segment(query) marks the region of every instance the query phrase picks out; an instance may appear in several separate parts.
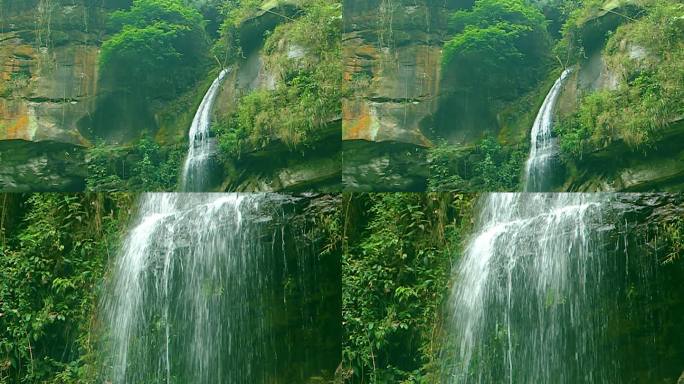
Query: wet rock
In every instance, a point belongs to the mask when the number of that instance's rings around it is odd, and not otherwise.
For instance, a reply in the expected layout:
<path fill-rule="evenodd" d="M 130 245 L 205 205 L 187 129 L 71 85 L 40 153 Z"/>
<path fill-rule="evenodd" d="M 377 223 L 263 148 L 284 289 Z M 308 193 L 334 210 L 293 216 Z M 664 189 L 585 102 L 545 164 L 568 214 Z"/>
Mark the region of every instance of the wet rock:
<path fill-rule="evenodd" d="M 618 136 L 618 130 L 610 137 L 605 138 L 606 144 L 601 147 L 587 148 L 579 160 L 567 161 L 569 169 L 563 190 L 574 191 L 680 191 L 684 186 L 684 150 L 679 143 L 684 139 L 684 122 L 681 117 L 673 119 L 669 125 L 659 131 L 658 135 L 648 148 L 635 148 L 628 146 L 623 137 Z M 648 71 L 659 61 L 648 48 L 626 37 L 611 43 L 612 49 L 608 50 L 604 46 L 610 33 L 620 25 L 644 14 L 633 0 L 615 0 L 605 2 L 603 8 L 579 25 L 584 41 L 596 41 L 595 45 L 585 48 L 589 57 L 579 64 L 579 68 L 568 81 L 559 99 L 558 113 L 562 118 L 576 112 L 583 97 L 593 92 L 615 90 L 626 83 L 631 73 L 638 70 Z"/>
<path fill-rule="evenodd" d="M 22 140 L 5 140 L 0 142 L 0 192 L 13 192 L 68 191 L 72 192 L 85 190 L 85 178 L 87 171 L 85 165 L 83 148 L 69 144 L 48 141 L 34 142 Z"/>
<path fill-rule="evenodd" d="M 684 149 L 680 144 L 684 138 L 684 120 L 673 123 L 662 132 L 655 146 L 658 150 L 652 150 L 645 153 L 632 149 L 621 140 L 616 140 L 607 146 L 584 154 L 582 159 L 571 164 L 575 169 L 565 183 L 564 190 L 577 191 L 681 191 L 684 186 Z"/>
<path fill-rule="evenodd" d="M 346 140 L 343 144 L 343 182 L 345 190 L 358 192 L 377 191 L 389 192 L 394 191 L 425 191 L 427 187 L 428 169 L 425 149 L 419 146 L 404 143 L 388 142 L 375 143 L 361 140 L 355 141 Z"/>
<path fill-rule="evenodd" d="M 352 91 L 352 96 L 342 100 L 343 121 L 342 138 L 351 144 L 344 146 L 344 183 L 346 188 L 353 190 L 424 190 L 426 183 L 425 147 L 433 146 L 431 140 L 434 115 L 438 111 L 442 84 L 441 62 L 442 46 L 448 35 L 448 16 L 457 8 L 453 2 L 422 0 L 346 0 L 344 4 L 344 33 L 343 40 L 344 80 Z"/>
<path fill-rule="evenodd" d="M 341 189 L 340 131 L 341 127 L 340 116 L 331 116 L 326 126 L 319 128 L 307 146 L 294 151 L 277 138 L 273 138 L 264 146 L 242 149 L 240 156 L 234 159 L 224 159 L 224 169 L 223 181 L 217 190 L 228 191 L 332 191 Z M 271 42 L 269 50 L 263 49 L 265 32 L 270 31 L 288 19 L 277 16 L 273 12 L 289 17 L 296 17 L 298 9 L 296 2 L 280 0 L 267 2 L 261 7 L 270 11 L 261 11 L 254 17 L 245 21 L 240 28 L 240 35 L 251 35 L 248 40 L 241 40 L 242 47 L 246 55 L 226 78 L 217 97 L 214 109 L 214 116 L 224 118 L 234 112 L 239 102 L 240 98 L 254 91 L 273 90 L 285 81 L 283 75 L 286 71 L 281 62 L 286 60 L 289 70 L 304 65 L 303 61 L 317 61 L 316 57 L 307 56 L 309 48 L 290 41 L 285 37 Z"/>
<path fill-rule="evenodd" d="M 224 167 L 223 184 L 217 189 L 223 191 L 286 191 L 290 192 L 311 191 L 333 192 L 341 190 L 341 164 L 340 121 L 338 120 L 329 124 L 318 132 L 319 136 L 314 140 L 312 145 L 301 151 L 293 151 L 281 141 L 274 139 L 266 146 L 257 148 L 245 149 L 238 159 L 224 159 Z"/>

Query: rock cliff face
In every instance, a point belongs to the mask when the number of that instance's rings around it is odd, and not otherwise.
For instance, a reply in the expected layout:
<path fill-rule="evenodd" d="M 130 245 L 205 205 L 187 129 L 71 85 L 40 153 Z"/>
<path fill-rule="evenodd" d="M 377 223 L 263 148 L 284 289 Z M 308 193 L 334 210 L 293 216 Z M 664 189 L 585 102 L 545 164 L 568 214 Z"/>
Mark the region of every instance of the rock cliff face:
<path fill-rule="evenodd" d="M 314 144 L 301 150 L 293 151 L 282 142 L 274 138 L 266 147 L 245 149 L 238 159 L 233 159 L 224 171 L 223 181 L 218 189 L 229 191 L 334 191 L 340 189 L 341 173 L 340 134 L 341 120 L 339 116 L 332 116 L 327 126 L 319 130 Z M 288 60 L 296 61 L 309 53 L 308 47 L 299 46 L 283 38 L 274 44 L 277 48 L 272 52 L 265 52 L 263 48 L 264 37 L 278 25 L 296 16 L 300 10 L 294 1 L 268 2 L 262 12 L 244 22 L 240 29 L 241 41 L 244 56 L 224 82 L 218 95 L 214 112 L 216 116 L 226 116 L 234 111 L 240 98 L 255 90 L 274 90 L 283 80 L 276 60 L 272 60 L 272 56 L 285 54 Z"/>
<path fill-rule="evenodd" d="M 78 122 L 92 112 L 97 91 L 98 72 L 97 68 L 99 44 L 106 9 L 73 1 L 28 0 L 19 2 L 4 2 L 0 5 L 2 14 L 0 29 L 0 133 L 0 140 L 21 139 L 31 141 L 41 141 L 50 140 L 80 145 L 88 143 L 78 131 Z"/>
<path fill-rule="evenodd" d="M 0 145 L 0 191 L 7 192 L 40 192 L 44 191 L 69 192 L 82 191 L 85 187 L 85 181 L 86 171 L 84 167 L 84 154 L 81 147 L 72 144 L 47 141 L 38 143 L 22 140 L 1 140 Z"/>
<path fill-rule="evenodd" d="M 636 150 L 626 144 L 624 138 L 614 135 L 606 146 L 593 149 L 583 154 L 581 159 L 568 164 L 569 172 L 562 189 L 569 191 L 681 191 L 684 186 L 684 147 L 680 144 L 684 138 L 684 116 L 672 120 L 667 128 L 661 131 L 657 139 L 650 148 Z M 580 98 L 592 92 L 614 90 L 627 81 L 628 76 L 624 61 L 629 61 L 629 65 L 647 70 L 647 61 L 657 59 L 647 46 L 643 46 L 626 38 L 621 40 L 614 51 L 610 52 L 603 46 L 610 31 L 614 31 L 626 19 L 616 14 L 630 15 L 639 15 L 638 9 L 634 8 L 633 1 L 611 1 L 612 7 L 605 6 L 613 12 L 604 11 L 586 21 L 581 30 L 584 41 L 598 41 L 587 49 L 587 57 L 568 80 L 559 99 L 558 109 L 561 116 L 567 115 L 577 110 Z"/>
<path fill-rule="evenodd" d="M 99 44 L 102 34 L 108 2 L 88 2 L 72 0 L 21 0 L 0 3 L 0 138 L 3 161 L 0 167 L 0 184 L 4 190 L 51 189 L 61 185 L 78 186 L 85 173 L 82 166 L 74 162 L 74 152 L 81 152 L 79 147 L 90 144 L 79 132 L 79 123 L 93 112 L 97 93 Z M 29 165 L 34 177 L 17 181 L 23 177 L 19 173 L 10 178 L 13 171 Z M 56 143 L 69 144 L 70 150 L 48 153 Z M 20 155 L 19 151 L 28 151 Z"/>
<path fill-rule="evenodd" d="M 629 338 L 633 347 L 623 349 L 617 361 L 631 362 L 631 366 L 623 368 L 631 372 L 629 378 L 635 382 L 676 382 L 682 368 L 681 359 L 684 353 L 684 336 L 681 332 L 679 322 L 684 313 L 684 286 L 680 283 L 684 277 L 684 263 L 682 259 L 670 259 L 672 253 L 681 248 L 682 220 L 684 213 L 684 194 L 653 193 L 649 194 L 618 193 L 611 196 L 610 212 L 599 232 L 606 230 L 610 234 L 604 238 L 608 257 L 616 263 L 622 272 L 611 277 L 611 283 L 617 293 L 624 297 L 619 310 L 605 316 L 605 325 L 614 331 L 615 342 L 620 343 Z M 629 314 L 625 319 L 614 315 L 622 311 Z M 633 335 L 653 335 L 648 338 Z"/>
<path fill-rule="evenodd" d="M 344 183 L 348 188 L 356 190 L 394 190 L 398 188 L 421 189 L 425 175 L 408 173 L 406 167 L 400 168 L 393 158 L 390 147 L 394 144 L 398 145 L 397 153 L 401 153 L 407 145 L 414 147 L 415 151 L 423 152 L 431 143 L 426 132 L 428 121 L 437 109 L 440 90 L 441 72 L 441 49 L 447 33 L 447 19 L 454 6 L 452 2 L 425 0 L 345 0 L 344 5 L 344 22 L 343 53 L 345 68 L 344 80 L 352 95 L 343 101 Z M 418 170 L 426 167 L 422 159 L 425 155 L 401 161 L 413 163 L 408 169 Z"/>

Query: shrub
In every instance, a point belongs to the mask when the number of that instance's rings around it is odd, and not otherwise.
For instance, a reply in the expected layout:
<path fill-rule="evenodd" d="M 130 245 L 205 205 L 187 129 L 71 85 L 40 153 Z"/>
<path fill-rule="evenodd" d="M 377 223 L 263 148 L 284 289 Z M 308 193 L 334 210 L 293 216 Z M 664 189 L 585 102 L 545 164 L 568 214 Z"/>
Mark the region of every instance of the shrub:
<path fill-rule="evenodd" d="M 543 14 L 534 6 L 522 0 L 478 0 L 471 10 L 458 11 L 451 17 L 450 24 L 458 33 L 444 45 L 443 66 L 451 71 L 462 86 L 487 98 L 494 94 L 501 98 L 509 98 L 518 94 L 523 90 L 529 88 L 539 76 L 549 49 L 549 39 Z"/>
<path fill-rule="evenodd" d="M 205 56 L 207 41 L 203 28 L 204 23 L 200 14 L 194 9 L 185 5 L 179 0 L 135 0 L 130 10 L 114 12 L 109 21 L 110 29 L 116 33 L 103 43 L 100 61 L 102 76 L 113 86 L 124 90 L 135 95 L 154 98 L 172 98 L 176 92 L 185 89 L 197 79 L 202 61 Z"/>

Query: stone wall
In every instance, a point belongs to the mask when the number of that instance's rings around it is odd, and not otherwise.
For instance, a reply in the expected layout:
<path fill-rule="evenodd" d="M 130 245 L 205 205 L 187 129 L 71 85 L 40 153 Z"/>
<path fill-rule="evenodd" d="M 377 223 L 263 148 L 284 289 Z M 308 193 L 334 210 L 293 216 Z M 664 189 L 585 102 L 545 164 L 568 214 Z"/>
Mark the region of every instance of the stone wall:
<path fill-rule="evenodd" d="M 354 94 L 343 101 L 343 140 L 390 141 L 413 144 L 426 147 L 432 145 L 422 130 L 422 121 L 436 111 L 441 79 L 441 48 L 446 36 L 446 22 L 449 12 L 445 2 L 422 0 L 375 0 L 371 1 L 347 0 L 344 4 L 344 47 L 343 52 L 345 68 L 344 79 Z"/>

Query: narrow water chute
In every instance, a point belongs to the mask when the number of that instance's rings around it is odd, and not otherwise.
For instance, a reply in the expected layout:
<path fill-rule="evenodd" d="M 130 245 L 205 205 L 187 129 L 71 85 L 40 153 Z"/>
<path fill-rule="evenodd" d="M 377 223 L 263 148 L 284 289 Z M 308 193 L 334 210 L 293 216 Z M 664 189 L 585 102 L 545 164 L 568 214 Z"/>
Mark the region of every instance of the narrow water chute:
<path fill-rule="evenodd" d="M 557 141 L 553 134 L 553 126 L 554 112 L 558 98 L 561 92 L 563 83 L 572 70 L 567 68 L 556 81 L 546 97 L 535 119 L 531 132 L 531 142 L 530 153 L 525 167 L 524 190 L 528 192 L 548 192 L 551 187 L 552 175 L 554 171 L 553 165 L 558 152 Z"/>
<path fill-rule="evenodd" d="M 184 191 L 206 191 L 210 186 L 210 169 L 209 164 L 211 156 L 215 153 L 215 148 L 216 144 L 210 134 L 210 129 L 212 112 L 215 100 L 221 85 L 225 77 L 230 71 L 230 69 L 223 69 L 218 76 L 213 82 L 203 98 L 193 119 L 189 132 L 189 149 L 183 167 L 181 179 L 181 189 Z"/>

